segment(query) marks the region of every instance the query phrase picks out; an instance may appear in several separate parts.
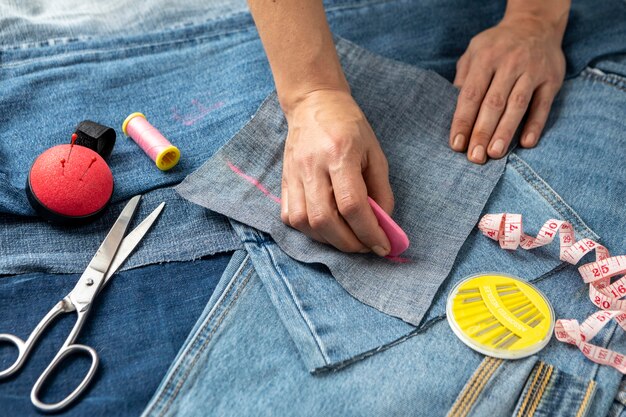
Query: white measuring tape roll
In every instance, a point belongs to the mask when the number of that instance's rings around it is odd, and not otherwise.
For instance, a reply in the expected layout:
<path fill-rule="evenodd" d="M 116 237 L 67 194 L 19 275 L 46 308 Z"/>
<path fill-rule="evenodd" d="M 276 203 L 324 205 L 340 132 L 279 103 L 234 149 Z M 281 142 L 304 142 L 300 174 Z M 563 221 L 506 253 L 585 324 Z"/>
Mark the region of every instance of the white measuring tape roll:
<path fill-rule="evenodd" d="M 601 310 L 591 315 L 581 324 L 576 320 L 556 320 L 555 336 L 560 341 L 576 345 L 587 358 L 599 364 L 611 366 L 626 375 L 626 356 L 622 354 L 588 343 L 613 317 L 621 327 L 626 331 L 626 300 L 621 300 L 626 294 L 626 275 L 611 284 L 611 278 L 626 273 L 626 255 L 610 257 L 609 251 L 603 246 L 590 239 L 583 239 L 576 241 L 572 225 L 566 221 L 550 219 L 542 227 L 536 237 L 525 235 L 522 228 L 522 216 L 518 214 L 502 213 L 498 214 L 487 214 L 480 220 L 478 227 L 484 235 L 499 242 L 501 249 L 515 250 L 519 246 L 527 250 L 550 244 L 559 233 L 560 241 L 560 259 L 571 264 L 575 264 L 590 251 L 595 250 L 596 261 L 582 265 L 578 269 L 585 283 L 589 283 L 589 298 Z"/>

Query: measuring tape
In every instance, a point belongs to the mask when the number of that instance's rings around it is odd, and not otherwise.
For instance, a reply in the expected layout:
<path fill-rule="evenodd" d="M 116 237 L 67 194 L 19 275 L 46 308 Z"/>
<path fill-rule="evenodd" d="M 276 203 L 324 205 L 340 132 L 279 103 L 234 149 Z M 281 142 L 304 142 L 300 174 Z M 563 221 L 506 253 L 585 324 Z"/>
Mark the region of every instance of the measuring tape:
<path fill-rule="evenodd" d="M 498 214 L 487 214 L 480 220 L 478 227 L 484 235 L 499 242 L 501 248 L 514 251 L 518 246 L 528 250 L 543 246 L 552 242 L 558 233 L 560 242 L 560 259 L 571 264 L 576 264 L 584 255 L 595 250 L 596 261 L 585 264 L 577 268 L 584 282 L 589 284 L 589 298 L 601 310 L 591 315 L 581 324 L 576 320 L 557 320 L 555 326 L 555 336 L 559 341 L 576 345 L 587 358 L 599 364 L 611 366 L 626 375 L 626 356 L 622 354 L 588 343 L 611 319 L 615 319 L 622 329 L 626 330 L 626 300 L 621 300 L 626 294 L 626 275 L 611 284 L 611 278 L 626 273 L 626 255 L 612 257 L 605 247 L 590 239 L 583 239 L 576 241 L 572 225 L 566 221 L 550 219 L 542 227 L 536 237 L 524 234 L 522 226 L 522 216 L 518 214 L 502 213 Z"/>

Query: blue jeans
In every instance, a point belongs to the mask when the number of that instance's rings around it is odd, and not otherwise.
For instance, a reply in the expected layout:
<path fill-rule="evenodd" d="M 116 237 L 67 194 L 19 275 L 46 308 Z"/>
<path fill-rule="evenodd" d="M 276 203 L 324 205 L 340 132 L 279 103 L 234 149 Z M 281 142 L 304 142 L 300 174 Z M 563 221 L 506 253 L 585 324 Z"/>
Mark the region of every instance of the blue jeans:
<path fill-rule="evenodd" d="M 596 311 L 575 266 L 560 262 L 558 245 L 530 251 L 505 252 L 474 228 L 459 250 L 448 245 L 443 255 L 456 257 L 448 277 L 428 277 L 427 256 L 417 257 L 401 270 L 419 282 L 427 278 L 444 280 L 432 300 L 424 298 L 417 288 L 404 287 L 418 302 L 407 315 L 401 300 L 390 291 L 399 280 L 392 274 L 376 276 L 376 271 L 384 271 L 386 260 L 368 259 L 370 278 L 381 282 L 378 296 L 387 303 L 374 309 L 370 295 L 357 292 L 360 275 L 350 280 L 346 276 L 365 272 L 351 254 L 337 259 L 315 243 L 284 237 L 288 233 L 268 220 L 277 209 L 266 195 L 230 171 L 226 161 L 245 164 L 271 193 L 276 193 L 280 162 L 275 153 L 286 133 L 282 117 L 271 96 L 251 121 L 205 165 L 177 188 L 184 197 L 269 233 L 265 234 L 239 222 L 232 223 L 246 249 L 236 253 L 204 312 L 144 414 L 148 416 L 247 415 L 498 415 L 602 416 L 620 412 L 620 403 L 613 401 L 620 389 L 621 373 L 587 360 L 577 349 L 552 339 L 546 348 L 532 357 L 516 361 L 496 360 L 474 352 L 459 341 L 445 322 L 445 300 L 452 287 L 465 277 L 483 271 L 502 271 L 532 281 L 551 301 L 557 317 L 583 319 Z M 572 205 L 555 191 L 538 172 L 543 167 L 565 182 L 567 170 L 584 160 L 602 181 L 577 186 L 578 202 L 592 199 L 593 193 L 580 195 L 585 186 L 594 191 L 612 178 L 612 167 L 605 164 L 606 148 L 619 149 L 626 97 L 619 84 L 625 80 L 616 72 L 609 74 L 591 68 L 567 82 L 558 99 L 539 148 L 510 153 L 503 174 L 487 201 L 483 212 L 522 212 L 528 232 L 538 229 L 548 218 L 562 218 L 572 223 L 579 237 L 595 238 L 619 252 L 617 227 L 600 235 L 589 223 L 615 225 L 613 216 L 601 217 L 594 204 Z M 372 102 L 390 103 L 401 92 L 411 96 L 402 83 L 394 84 L 399 73 L 410 82 L 421 73 L 403 66 L 394 66 L 368 56 L 353 45 L 340 44 L 344 66 L 358 101 L 364 87 Z M 429 175 L 419 177 L 418 185 L 405 185 L 409 199 L 398 199 L 398 218 L 406 223 L 410 238 L 420 231 L 409 222 L 423 223 L 435 245 L 440 232 L 450 241 L 456 238 L 453 224 L 438 225 L 410 189 L 430 190 L 446 181 L 440 170 L 449 169 L 442 160 L 441 167 L 419 164 Z M 405 145 L 405 137 L 413 135 L 416 141 L 429 140 L 405 117 L 394 117 L 382 107 L 363 107 L 375 130 L 392 118 L 396 136 L 379 138 L 388 154 L 404 151 L 407 158 L 413 157 L 414 148 Z M 433 87 L 427 74 L 416 88 L 416 116 L 425 122 L 427 134 L 439 134 L 437 141 L 447 143 L 444 127 L 448 126 L 445 103 L 432 102 L 437 115 L 425 113 L 420 105 Z M 600 346 L 624 352 L 626 335 L 612 322 L 594 339 Z M 460 225 L 474 196 L 448 196 L 449 184 L 434 199 L 441 198 L 458 213 Z M 409 165 L 402 172 L 391 172 L 392 182 L 416 176 Z M 620 68 L 621 57 L 596 65 Z M 578 132 L 585 129 L 597 132 L 592 143 Z M 555 150 L 551 144 L 570 140 L 566 150 Z M 424 307 L 420 322 L 414 323 L 412 314 Z M 598 103 L 602 103 L 603 118 L 593 117 Z M 559 117 L 566 109 L 568 123 L 561 125 Z M 536 167 L 520 155 L 541 160 Z M 390 107 L 404 115 L 404 104 Z M 385 309 L 403 320 L 380 312 Z M 269 135 L 268 143 L 262 143 L 262 135 Z"/>
<path fill-rule="evenodd" d="M 30 8 L 32 3 L 1 4 L 0 47 L 0 137 L 9 139 L 0 142 L 0 280 L 9 288 L 38 292 L 35 282 L 82 271 L 126 199 L 136 193 L 145 193 L 144 202 L 166 201 L 168 205 L 163 217 L 123 268 L 129 270 L 168 261 L 187 261 L 243 246 L 225 219 L 180 200 L 169 188 L 197 168 L 247 121 L 272 88 L 272 81 L 263 51 L 243 1 L 214 3 L 190 1 L 175 9 L 156 0 L 145 2 L 141 9 L 124 8 L 107 14 L 105 5 L 88 5 L 89 16 L 79 1 L 66 11 L 59 8 L 46 16 L 44 3 L 25 12 L 9 13 L 15 8 Z M 473 3 L 456 0 L 423 2 L 338 0 L 327 2 L 328 17 L 333 31 L 380 54 L 436 71 L 451 80 L 455 63 L 472 36 L 500 20 L 503 10 L 502 2 Z M 109 162 L 116 180 L 114 203 L 102 219 L 92 225 L 74 229 L 61 229 L 33 217 L 22 190 L 31 161 L 43 150 L 67 139 L 78 121 L 87 117 L 116 128 L 118 141 Z M 575 2 L 565 42 L 569 77 L 576 76 L 593 58 L 623 50 L 625 5 L 618 0 L 602 2 Z M 143 109 L 150 121 L 181 149 L 184 158 L 173 172 L 160 173 L 133 142 L 123 137 L 119 125 L 128 113 Z M 22 319 L 30 309 L 30 304 L 7 302 L 9 295 L 2 296 L 2 307 L 15 309 L 15 315 L 0 316 L 1 331 L 13 330 L 21 334 L 31 328 Z M 10 390 L 22 378 L 33 380 L 39 369 L 25 370 L 18 379 L 0 385 L 2 405 L 24 401 Z M 117 367 L 102 375 L 97 384 L 110 384 L 124 368 Z M 141 408 L 139 400 L 118 412 L 136 416 Z M 205 302 L 199 298 L 184 307 L 194 312 Z M 147 384 L 135 385 L 145 397 L 152 388 Z M 141 297 L 139 303 L 147 309 L 152 308 L 151 301 Z M 161 360 L 161 372 L 165 371 L 169 360 Z M 170 344 L 183 343 L 172 335 Z M 98 404 L 91 403 L 91 410 L 97 414 Z M 104 321 L 110 313 L 105 309 L 101 313 Z M 38 280 L 21 280 L 30 274 Z M 46 294 L 59 295 L 45 288 Z"/>

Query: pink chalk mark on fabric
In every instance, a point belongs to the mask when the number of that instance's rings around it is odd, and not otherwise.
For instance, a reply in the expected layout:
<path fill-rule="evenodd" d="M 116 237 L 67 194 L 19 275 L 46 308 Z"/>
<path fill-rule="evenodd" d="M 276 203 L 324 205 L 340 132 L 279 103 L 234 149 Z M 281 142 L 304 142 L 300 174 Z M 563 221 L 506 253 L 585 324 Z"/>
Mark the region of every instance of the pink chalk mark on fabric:
<path fill-rule="evenodd" d="M 208 107 L 206 107 L 200 102 L 196 99 L 191 100 L 192 105 L 197 108 L 197 112 L 184 115 L 179 114 L 177 108 L 172 108 L 173 119 L 179 121 L 186 126 L 191 126 L 211 112 L 220 108 L 224 105 L 224 102 L 220 101 Z"/>
<path fill-rule="evenodd" d="M 253 185 L 269 198 L 275 202 L 279 204 L 281 203 L 281 199 L 270 192 L 266 187 L 261 184 L 259 180 L 246 174 L 242 171 L 236 166 L 229 161 L 228 160 L 228 165 L 231 170 L 238 175 Z"/>
<path fill-rule="evenodd" d="M 405 257 L 397 256 L 391 256 L 387 255 L 389 256 L 385 256 L 385 259 L 395 263 L 407 263 L 411 262 L 411 259 Z"/>

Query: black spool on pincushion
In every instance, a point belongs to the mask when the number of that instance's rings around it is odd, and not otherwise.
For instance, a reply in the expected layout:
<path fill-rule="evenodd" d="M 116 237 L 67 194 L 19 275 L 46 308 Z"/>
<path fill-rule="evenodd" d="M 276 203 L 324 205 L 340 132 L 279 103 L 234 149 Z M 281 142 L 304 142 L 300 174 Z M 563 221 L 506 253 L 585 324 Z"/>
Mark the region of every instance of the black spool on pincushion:
<path fill-rule="evenodd" d="M 114 183 L 111 171 L 101 154 L 85 146 L 79 145 L 80 133 L 83 133 L 83 144 L 99 149 L 106 156 L 110 155 L 115 139 L 115 134 L 112 129 L 86 120 L 80 124 L 72 138 L 72 144 L 57 145 L 47 150 L 37 157 L 30 170 L 26 186 L 26 193 L 29 201 L 38 214 L 50 221 L 65 224 L 83 224 L 95 219 L 104 211 L 112 196 Z M 86 129 L 85 122 L 89 122 Z M 85 134 L 85 130 L 91 133 Z"/>

